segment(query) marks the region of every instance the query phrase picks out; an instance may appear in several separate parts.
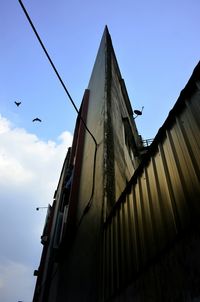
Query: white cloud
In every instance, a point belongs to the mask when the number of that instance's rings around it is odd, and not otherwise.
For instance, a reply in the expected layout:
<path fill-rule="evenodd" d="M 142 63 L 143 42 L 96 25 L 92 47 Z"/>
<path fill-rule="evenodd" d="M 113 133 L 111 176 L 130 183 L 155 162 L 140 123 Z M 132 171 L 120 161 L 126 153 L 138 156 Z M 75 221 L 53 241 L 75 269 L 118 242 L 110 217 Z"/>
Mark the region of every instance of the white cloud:
<path fill-rule="evenodd" d="M 34 291 L 34 282 L 35 281 L 30 278 L 30 274 L 32 273 L 31 268 L 22 264 L 11 261 L 8 261 L 0 265 L 0 295 L 1 301 L 11 302 L 12 301 L 20 301 L 18 300 L 27 301 L 31 301 L 30 295 L 31 294 L 29 293 Z"/>
<path fill-rule="evenodd" d="M 46 142 L 39 139 L 36 135 L 29 133 L 23 129 L 13 127 L 11 123 L 5 118 L 0 115 L 0 203 L 1 207 L 0 216 L 0 234 L 1 242 L 0 265 L 0 301 L 8 302 L 20 300 L 23 300 L 23 293 L 28 301 L 32 301 L 33 289 L 33 284 L 36 280 L 33 276 L 33 270 L 38 268 L 41 250 L 40 238 L 46 214 L 46 210 L 36 211 L 36 207 L 41 206 L 46 206 L 50 203 L 52 203 L 54 192 L 57 186 L 62 166 L 68 147 L 71 146 L 72 136 L 69 132 L 64 132 L 58 137 L 58 141 L 50 141 Z M 12 288 L 12 299 L 9 291 L 5 292 L 7 288 Z M 20 287 L 21 296 L 17 296 Z M 28 286 L 32 283 L 32 287 Z M 19 273 L 19 278 L 16 277 Z M 23 285 L 24 280 L 24 289 Z"/>
<path fill-rule="evenodd" d="M 0 121 L 1 119 L 0 126 L 0 134 L 7 133 L 5 132 L 9 131 L 10 123 L 8 120 L 0 115 Z"/>

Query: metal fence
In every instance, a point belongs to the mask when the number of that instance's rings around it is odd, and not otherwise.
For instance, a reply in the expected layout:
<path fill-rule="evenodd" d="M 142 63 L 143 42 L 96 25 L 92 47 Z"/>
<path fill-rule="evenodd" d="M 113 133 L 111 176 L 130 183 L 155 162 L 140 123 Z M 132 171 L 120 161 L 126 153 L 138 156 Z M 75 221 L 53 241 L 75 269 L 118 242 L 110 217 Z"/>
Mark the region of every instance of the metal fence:
<path fill-rule="evenodd" d="M 144 139 L 146 140 L 142 140 L 143 146 L 145 147 L 149 147 L 153 141 L 153 139 Z"/>
<path fill-rule="evenodd" d="M 101 301 L 106 301 L 119 292 L 133 280 L 136 280 L 143 270 L 151 263 L 157 259 L 158 255 L 174 242 L 179 234 L 186 231 L 193 223 L 197 222 L 200 217 L 200 102 L 200 93 L 197 89 L 190 97 L 190 100 L 182 97 L 170 113 L 167 120 L 159 131 L 144 161 L 135 173 L 128 186 L 115 205 L 105 223 L 103 233 L 102 256 L 103 265 L 102 268 Z"/>

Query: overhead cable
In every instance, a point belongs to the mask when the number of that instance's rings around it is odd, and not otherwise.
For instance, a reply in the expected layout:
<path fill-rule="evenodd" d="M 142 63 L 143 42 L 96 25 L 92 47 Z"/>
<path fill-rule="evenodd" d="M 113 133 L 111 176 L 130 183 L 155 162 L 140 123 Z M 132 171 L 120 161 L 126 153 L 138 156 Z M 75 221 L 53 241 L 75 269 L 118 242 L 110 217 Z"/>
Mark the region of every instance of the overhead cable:
<path fill-rule="evenodd" d="M 53 62 L 44 45 L 32 21 L 26 9 L 21 0 L 18 0 L 30 24 L 32 29 L 34 32 L 42 48 L 52 67 L 58 78 L 68 97 L 70 101 L 78 115 L 78 116 L 82 122 L 87 132 L 89 133 L 95 144 L 94 159 L 93 171 L 92 182 L 92 187 L 91 194 L 89 200 L 86 205 L 82 214 L 79 222 L 78 225 L 79 226 L 84 216 L 87 212 L 91 206 L 94 193 L 95 183 L 96 160 L 96 158 L 98 145 L 96 140 L 94 136 L 89 129 L 86 124 L 72 98 L 67 88 L 57 70 Z"/>
<path fill-rule="evenodd" d="M 67 88 L 57 70 L 44 45 L 29 15 L 26 9 L 21 0 L 18 0 L 29 22 L 31 26 L 31 27 L 35 34 L 41 46 L 49 61 L 60 82 L 66 93 L 69 99 L 77 113 L 79 116 L 79 111 L 70 94 Z M 85 128 L 92 138 L 95 144 L 95 145 L 97 149 L 97 142 L 94 136 L 89 129 L 80 114 L 80 118 Z"/>

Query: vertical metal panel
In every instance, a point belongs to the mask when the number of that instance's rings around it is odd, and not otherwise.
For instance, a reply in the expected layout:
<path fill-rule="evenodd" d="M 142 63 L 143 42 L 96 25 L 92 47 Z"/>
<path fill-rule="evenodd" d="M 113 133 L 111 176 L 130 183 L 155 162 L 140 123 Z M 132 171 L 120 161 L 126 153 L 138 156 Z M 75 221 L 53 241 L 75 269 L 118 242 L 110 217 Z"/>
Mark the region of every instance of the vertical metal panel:
<path fill-rule="evenodd" d="M 161 179 L 158 175 L 156 164 L 159 155 L 157 150 L 155 157 L 151 157 L 151 163 L 148 169 L 150 172 L 150 176 L 149 174 L 151 192 L 152 200 L 152 208 L 153 210 L 152 215 L 155 222 L 155 226 L 156 246 L 157 249 L 161 249 L 163 247 L 164 243 L 164 238 L 165 228 L 164 223 L 163 214 L 161 210 L 160 197 L 161 192 L 160 191 L 160 185 L 159 180 L 161 180 Z"/>
<path fill-rule="evenodd" d="M 169 170 L 169 166 L 167 163 L 168 154 L 166 154 L 166 139 L 161 146 L 161 143 L 159 146 L 159 150 L 161 158 L 162 165 L 161 170 L 162 176 L 165 183 L 165 185 L 163 188 L 166 200 L 166 203 L 168 207 L 169 217 L 167 217 L 171 220 L 168 223 L 171 229 L 172 233 L 177 233 L 177 229 L 180 225 L 179 219 L 176 206 L 175 199 L 173 191 L 172 183 Z"/>
<path fill-rule="evenodd" d="M 147 236 L 149 245 L 148 244 L 148 249 L 149 255 L 153 256 L 156 248 L 156 242 L 155 229 L 156 231 L 155 218 L 153 212 L 153 202 L 151 192 L 151 185 L 150 183 L 148 170 L 146 167 L 144 170 L 144 178 L 145 184 L 144 195 L 145 205 L 144 212 L 146 213 L 147 221 L 147 232 L 148 232 Z"/>
<path fill-rule="evenodd" d="M 131 234 L 128 233 L 131 231 L 130 228 L 131 221 L 130 220 L 130 205 L 129 194 L 127 194 L 125 204 L 124 202 L 125 212 L 125 222 L 124 220 L 125 226 L 125 236 L 126 252 L 125 256 L 126 254 L 127 275 L 127 279 L 130 279 L 132 274 L 133 261 L 132 256 L 133 258 L 133 246 L 131 242 L 131 238 L 132 238 Z"/>
<path fill-rule="evenodd" d="M 122 264 L 121 269 L 122 267 L 122 283 L 124 283 L 127 277 L 127 273 L 126 268 L 127 268 L 126 261 L 126 244 L 125 227 L 125 222 L 124 207 L 124 203 L 121 204 L 120 217 L 120 221 L 121 239 L 121 250 Z"/>
<path fill-rule="evenodd" d="M 166 131 L 167 135 L 167 139 L 166 146 L 165 151 L 166 149 L 166 159 L 168 167 L 169 175 L 169 179 L 171 180 L 172 190 L 173 193 L 176 206 L 179 220 L 180 220 L 181 225 L 184 225 L 186 220 L 187 220 L 188 214 L 188 210 L 184 192 L 183 191 L 183 184 L 181 168 L 179 162 L 179 158 L 178 158 L 174 143 L 173 138 L 170 132 L 171 131 Z M 181 206 L 179 202 L 177 201 L 181 200 Z"/>
<path fill-rule="evenodd" d="M 130 227 L 132 227 L 130 234 L 132 235 L 131 238 L 133 246 L 134 253 L 135 259 L 134 257 L 135 266 L 135 271 L 133 265 L 133 271 L 138 272 L 139 268 L 138 263 L 139 265 L 140 250 L 139 246 L 138 229 L 137 217 L 135 211 L 136 213 L 135 206 L 135 189 L 136 188 L 132 187 L 130 198 L 130 200 L 131 222 Z"/>
<path fill-rule="evenodd" d="M 150 154 L 149 159 L 137 175 L 132 182 L 131 190 L 125 190 L 124 196 L 115 207 L 109 219 L 109 223 L 105 224 L 104 232 L 108 233 L 108 229 L 112 229 L 112 234 L 107 241 L 107 252 L 113 260 L 109 260 L 112 279 L 110 297 L 127 283 L 130 282 L 130 278 L 135 279 L 145 266 L 170 244 L 174 241 L 177 235 L 181 232 L 185 231 L 194 220 L 200 218 L 200 206 L 199 202 L 200 196 L 200 123 L 197 117 L 196 111 L 200 113 L 200 105 L 194 96 L 190 103 L 183 104 L 181 109 L 176 114 L 173 112 L 169 123 L 163 125 L 162 134 L 153 150 Z M 156 267 L 154 272 L 152 271 L 142 279 L 144 284 L 152 284 L 152 287 L 155 292 L 154 299 L 157 295 L 158 301 L 163 298 L 163 294 L 161 290 L 163 287 L 162 280 L 153 278 L 156 276 L 161 276 L 161 267 Z M 109 294 L 104 296 L 104 300 L 109 299 Z M 146 291 L 153 292 L 148 285 Z M 121 300 L 125 302 L 125 298 Z"/>
<path fill-rule="evenodd" d="M 145 240 L 145 236 L 144 229 L 145 227 L 142 215 L 142 204 L 143 200 L 142 199 L 141 182 L 141 178 L 139 178 L 138 181 L 137 185 L 135 188 L 135 192 L 136 196 L 135 205 L 136 212 L 138 225 L 138 237 L 140 245 L 140 253 L 141 263 L 144 263 L 145 259 L 145 251 L 146 253 L 145 247 L 146 249 Z"/>
<path fill-rule="evenodd" d="M 122 203 L 120 206 L 119 214 L 118 212 L 119 226 L 119 248 L 120 270 L 120 283 L 123 284 L 126 276 L 125 277 L 124 270 L 125 266 L 124 249 L 124 242 L 123 229 L 122 212 Z"/>
<path fill-rule="evenodd" d="M 110 285 L 110 290 L 112 294 L 114 290 L 114 256 L 113 258 L 114 254 L 114 242 L 113 237 L 114 225 L 115 224 L 111 223 L 110 228 L 110 267 L 111 265 L 110 276 L 111 280 Z"/>
<path fill-rule="evenodd" d="M 114 224 L 114 248 L 115 270 L 115 289 L 118 289 L 120 285 L 120 276 L 119 259 L 119 248 L 118 250 L 119 239 L 118 235 L 119 231 L 118 226 L 118 221 L 116 213 L 114 216 L 113 226 Z"/>
<path fill-rule="evenodd" d="M 127 196 L 127 229 L 128 247 L 128 256 L 129 261 L 128 263 L 130 271 L 130 278 L 132 275 L 134 270 L 135 273 L 137 270 L 137 250 L 135 249 L 136 243 L 135 245 L 136 240 L 135 231 L 134 221 L 133 210 L 133 202 L 132 195 L 130 192 Z"/>

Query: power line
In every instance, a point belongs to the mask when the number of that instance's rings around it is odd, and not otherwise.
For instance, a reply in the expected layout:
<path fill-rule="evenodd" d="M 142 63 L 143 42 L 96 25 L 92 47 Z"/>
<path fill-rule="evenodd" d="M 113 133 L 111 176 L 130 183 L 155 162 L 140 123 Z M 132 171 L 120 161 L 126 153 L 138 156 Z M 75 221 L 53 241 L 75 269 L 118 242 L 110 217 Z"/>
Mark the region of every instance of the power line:
<path fill-rule="evenodd" d="M 44 45 L 29 15 L 21 0 L 19 0 L 19 2 L 30 24 L 32 29 L 34 32 L 43 50 L 51 65 L 59 80 L 67 95 L 74 108 L 78 115 L 79 115 L 79 111 L 72 98 L 67 88 L 57 70 Z M 94 136 L 89 129 L 86 124 L 81 115 L 80 114 L 80 118 L 85 128 L 92 138 L 95 144 L 95 145 L 97 149 L 97 142 Z"/>
<path fill-rule="evenodd" d="M 78 227 L 81 223 L 83 218 L 91 206 L 94 193 L 95 185 L 95 179 L 96 163 L 97 149 L 98 145 L 96 140 L 94 136 L 91 132 L 87 126 L 80 113 L 80 112 L 74 102 L 67 88 L 57 70 L 41 39 L 29 15 L 21 0 L 19 0 L 19 2 L 31 26 L 31 27 L 35 34 L 41 46 L 51 65 L 58 78 L 68 97 L 84 126 L 87 132 L 89 133 L 93 140 L 95 144 L 94 159 L 93 168 L 92 183 L 92 187 L 91 194 L 89 200 L 86 205 L 84 209 L 78 224 Z"/>
<path fill-rule="evenodd" d="M 23 4 L 21 0 L 19 0 L 19 2 L 31 26 L 31 27 L 35 34 L 41 46 L 51 65 L 58 78 L 68 97 L 75 110 L 76 111 L 86 130 L 90 135 L 92 138 L 95 144 L 94 159 L 93 167 L 92 184 L 92 188 L 90 197 L 83 212 L 81 216 L 81 218 L 77 226 L 79 227 L 81 223 L 84 216 L 87 212 L 91 206 L 92 202 L 93 194 L 94 196 L 95 180 L 96 163 L 97 149 L 98 145 L 96 139 L 87 126 L 80 113 L 80 112 L 74 102 L 67 88 L 57 70 L 45 47 L 39 35 L 36 30 L 36 29 Z M 51 277 L 51 282 L 55 276 L 57 272 L 57 268 L 56 270 Z M 41 288 L 42 287 L 46 284 L 47 279 L 41 284 Z M 38 210 L 39 208 L 40 207 L 36 208 Z"/>

